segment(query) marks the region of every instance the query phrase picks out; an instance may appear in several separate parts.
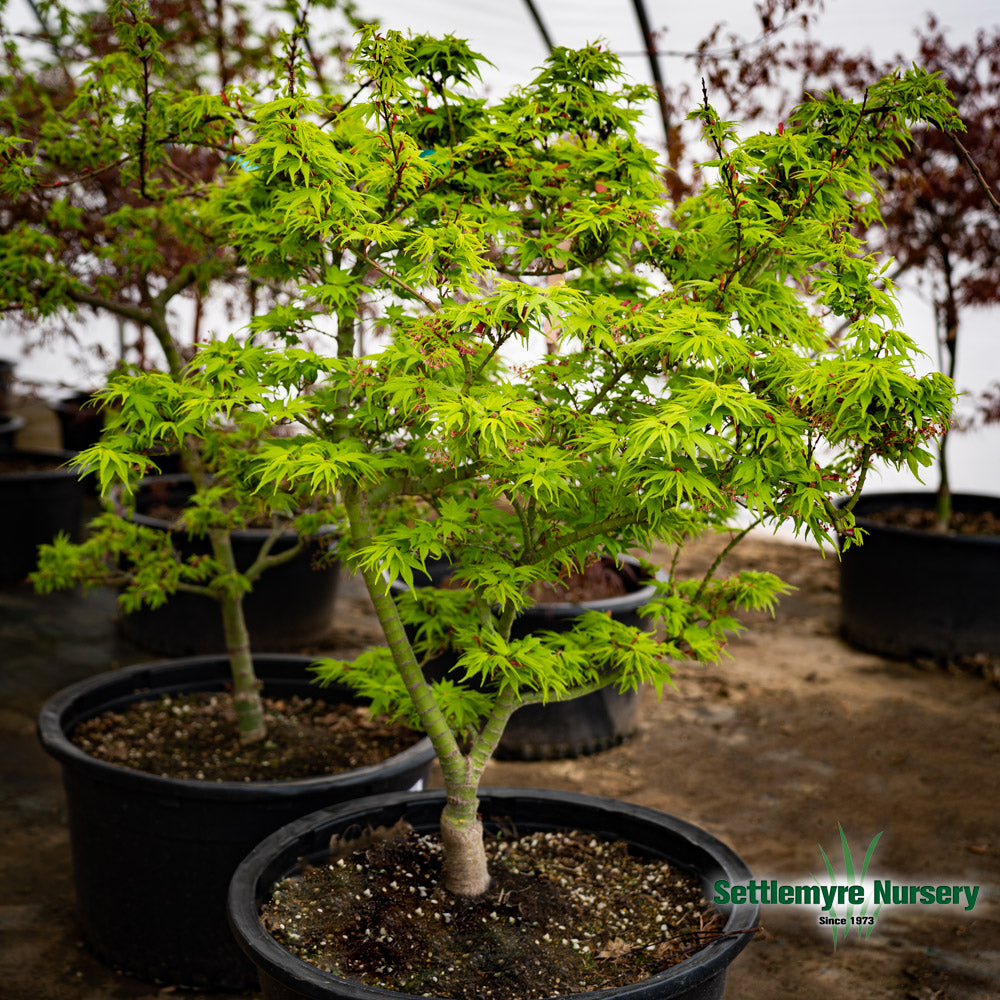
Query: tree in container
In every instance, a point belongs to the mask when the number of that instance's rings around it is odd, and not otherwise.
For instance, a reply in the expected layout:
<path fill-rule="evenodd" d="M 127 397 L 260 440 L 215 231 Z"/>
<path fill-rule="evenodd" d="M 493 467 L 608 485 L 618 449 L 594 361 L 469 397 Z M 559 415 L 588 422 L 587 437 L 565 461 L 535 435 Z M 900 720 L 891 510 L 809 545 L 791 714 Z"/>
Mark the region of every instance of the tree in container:
<path fill-rule="evenodd" d="M 186 433 L 184 418 L 170 422 L 163 407 L 173 385 L 182 381 L 193 346 L 184 334 L 184 300 L 193 303 L 195 343 L 202 337 L 202 310 L 236 291 L 253 302 L 282 293 L 251 282 L 205 202 L 204 191 L 224 182 L 232 170 L 233 117 L 239 118 L 240 102 L 285 69 L 280 54 L 293 34 L 319 77 L 326 70 L 295 7 L 282 34 L 273 23 L 256 29 L 242 4 L 188 5 L 183 8 L 155 2 L 116 2 L 80 13 L 56 2 L 36 7 L 41 33 L 27 52 L 6 37 L 3 97 L 0 107 L 1 189 L 8 198 L 0 215 L 0 309 L 20 321 L 31 337 L 41 337 L 47 323 L 61 324 L 68 333 L 90 312 L 133 324 L 141 331 L 135 346 L 137 368 L 123 364 L 94 402 L 107 410 L 108 427 L 102 442 L 79 459 L 80 470 L 97 469 L 105 495 L 117 481 L 128 499 L 135 476 L 158 469 L 159 455 L 176 452 L 195 489 L 183 526 L 209 541 L 210 557 L 180 560 L 167 534 L 140 526 L 113 512 L 102 514 L 81 549 L 62 538 L 44 553 L 34 581 L 43 591 L 81 583 L 124 583 L 122 610 L 159 606 L 179 589 L 218 600 L 239 703 L 241 739 L 254 742 L 265 734 L 243 605 L 244 594 L 265 569 L 287 562 L 311 545 L 323 518 L 308 509 L 308 496 L 255 497 L 242 469 L 253 447 L 252 419 L 214 423 L 198 437 Z M 240 571 L 233 553 L 231 531 L 260 518 L 273 528 L 252 565 Z M 138 388 L 133 376 L 157 361 L 146 349 L 144 334 L 151 333 L 161 352 L 163 372 L 150 375 L 146 394 Z M 280 535 L 294 526 L 297 544 L 274 551 Z"/>
<path fill-rule="evenodd" d="M 751 524 L 786 522 L 820 540 L 852 530 L 851 504 L 838 511 L 832 498 L 859 490 L 874 459 L 918 468 L 948 417 L 953 389 L 946 376 L 913 374 L 914 343 L 899 329 L 896 305 L 881 283 L 884 267 L 855 233 L 853 222 L 878 218 L 878 189 L 871 173 L 905 151 L 916 123 L 961 129 L 941 81 L 917 69 L 880 80 L 857 102 L 833 94 L 801 104 L 777 132 L 741 138 L 707 103 L 695 113 L 715 154 L 705 188 L 668 212 L 653 155 L 635 139 L 637 107 L 647 90 L 624 83 L 617 60 L 600 47 L 556 49 L 533 82 L 492 105 L 467 95 L 479 60 L 461 41 L 367 31 L 355 56 L 356 92 L 348 100 L 290 91 L 255 108 L 240 155 L 250 170 L 218 192 L 217 209 L 247 260 L 300 281 L 303 304 L 259 318 L 290 341 L 286 350 L 233 342 L 204 346 L 185 386 L 215 386 L 218 408 L 254 407 L 303 431 L 262 444 L 256 466 L 264 486 L 305 481 L 342 499 L 350 541 L 349 559 L 365 580 L 388 643 L 349 662 L 326 662 L 320 675 L 345 681 L 426 731 L 437 751 L 449 797 L 441 821 L 447 887 L 461 896 L 483 893 L 489 880 L 476 806 L 478 784 L 508 717 L 518 705 L 573 697 L 603 685 L 668 684 L 676 660 L 720 656 L 739 607 L 770 607 L 783 585 L 766 572 L 716 580 L 719 559 L 702 579 L 685 579 L 669 568 L 647 610 L 662 626 L 662 638 L 587 614 L 572 631 L 511 640 L 510 626 L 533 586 L 585 565 L 591 555 L 685 543 L 742 516 Z M 423 589 L 397 607 L 387 586 L 448 553 L 458 590 Z M 420 661 L 445 639 L 460 653 L 459 666 L 481 690 L 424 678 Z M 337 317 L 337 356 L 309 352 L 295 342 L 319 312 Z M 360 357 L 357 349 L 360 302 L 379 302 L 385 347 Z M 558 331 L 559 351 L 537 359 L 529 346 L 544 331 Z M 825 335 L 819 311 L 845 318 L 849 328 L 836 344 Z M 567 276 L 561 285 L 540 283 L 554 272 Z"/>

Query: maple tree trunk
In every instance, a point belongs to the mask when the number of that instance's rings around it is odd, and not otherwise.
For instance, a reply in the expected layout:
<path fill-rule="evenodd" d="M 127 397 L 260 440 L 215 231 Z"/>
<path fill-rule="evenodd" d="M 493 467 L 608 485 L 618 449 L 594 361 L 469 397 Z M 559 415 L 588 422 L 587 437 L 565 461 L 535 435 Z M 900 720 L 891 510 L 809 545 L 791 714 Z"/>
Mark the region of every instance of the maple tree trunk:
<path fill-rule="evenodd" d="M 218 595 L 225 643 L 230 669 L 240 743 L 247 744 L 263 740 L 267 734 L 259 683 L 255 672 L 244 611 L 242 593 L 233 586 L 224 586 Z M 179 382 L 184 378 L 183 361 L 167 326 L 166 303 L 161 302 L 151 309 L 148 323 L 165 354 L 170 375 Z M 238 573 L 230 532 L 225 529 L 211 529 L 208 534 L 213 556 L 221 566 L 224 575 L 233 578 Z M 208 483 L 197 441 L 188 437 L 181 445 L 182 464 L 198 489 L 206 488 Z"/>
<path fill-rule="evenodd" d="M 455 791 L 449 790 L 447 803 L 441 817 L 440 834 L 444 850 L 443 880 L 445 888 L 454 895 L 473 897 L 481 895 L 489 889 L 491 882 L 487 864 L 482 823 L 478 815 L 478 803 L 475 786 Z"/>
<path fill-rule="evenodd" d="M 940 439 L 938 468 L 939 472 L 939 484 L 937 489 L 935 509 L 937 530 L 944 532 L 949 530 L 952 512 L 952 499 L 947 458 L 947 446 L 950 428 L 946 428 Z M 953 381 L 956 373 L 957 357 L 958 311 L 949 269 L 946 274 L 947 284 L 947 296 L 944 304 L 945 320 L 945 331 L 944 344 L 947 354 L 946 373 Z"/>
<path fill-rule="evenodd" d="M 435 748 L 447 794 L 447 802 L 441 817 L 440 834 L 444 850 L 443 883 L 446 890 L 456 895 L 474 897 L 486 892 L 491 882 L 487 865 L 482 824 L 478 817 L 477 791 L 479 779 L 490 755 L 488 748 L 483 746 L 471 757 L 462 753 L 456 740 L 433 696 L 432 690 L 415 659 L 393 599 L 387 590 L 379 572 L 371 567 L 362 567 L 362 574 L 396 666 L 412 699 L 423 729 Z M 359 547 L 371 542 L 372 532 L 363 499 L 356 487 L 349 487 L 343 492 L 352 539 Z M 504 725 L 501 719 L 490 736 L 493 743 Z M 503 712 L 510 714 L 506 704 Z"/>
<path fill-rule="evenodd" d="M 227 594 L 220 599 L 225 641 L 233 686 L 234 705 L 237 715 L 238 732 L 241 743 L 248 744 L 264 739 L 267 733 L 259 685 L 253 664 L 248 631 L 245 620 L 242 598 Z"/>

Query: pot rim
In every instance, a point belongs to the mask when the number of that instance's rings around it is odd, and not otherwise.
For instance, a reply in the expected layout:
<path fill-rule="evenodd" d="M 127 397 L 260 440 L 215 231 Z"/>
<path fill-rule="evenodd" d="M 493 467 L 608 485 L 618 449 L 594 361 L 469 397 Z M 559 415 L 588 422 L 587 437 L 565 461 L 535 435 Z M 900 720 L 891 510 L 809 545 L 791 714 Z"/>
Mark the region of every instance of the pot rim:
<path fill-rule="evenodd" d="M 276 831 L 261 842 L 239 865 L 230 883 L 228 906 L 230 925 L 240 946 L 254 962 L 271 975 L 281 970 L 278 981 L 290 982 L 305 996 L 319 1000 L 345 996 L 358 1000 L 418 1000 L 414 995 L 368 985 L 328 973 L 292 954 L 267 933 L 259 917 L 259 906 L 276 881 L 294 869 L 302 852 L 298 841 L 319 830 L 325 843 L 329 826 L 348 827 L 364 820 L 364 814 L 398 812 L 444 807 L 445 791 L 441 790 L 376 795 L 314 812 Z M 538 829 L 578 828 L 611 839 L 623 839 L 649 850 L 649 843 L 613 829 L 625 819 L 637 837 L 657 835 L 656 853 L 701 878 L 706 885 L 721 873 L 733 884 L 751 879 L 751 872 L 734 850 L 700 827 L 652 808 L 589 794 L 535 788 L 487 787 L 479 789 L 480 807 L 500 822 L 520 802 L 553 809 L 555 820 L 537 824 Z M 728 917 L 722 935 L 688 958 L 655 975 L 626 986 L 564 995 L 577 1000 L 607 998 L 654 998 L 666 985 L 680 994 L 723 972 L 749 942 L 759 921 L 760 905 L 747 903 L 717 907 Z M 690 847 L 710 861 L 702 870 L 673 858 L 670 846 L 659 847 L 660 837 L 676 844 Z M 591 830 L 570 818 L 584 812 L 594 817 Z"/>
<path fill-rule="evenodd" d="M 330 787 L 347 788 L 365 785 L 374 775 L 396 770 L 403 771 L 428 765 L 435 755 L 429 739 L 422 735 L 413 745 L 377 764 L 363 766 L 332 774 L 287 780 L 215 781 L 166 777 L 132 769 L 92 757 L 73 743 L 66 734 L 72 726 L 115 706 L 139 700 L 145 694 L 165 693 L 172 682 L 175 692 L 186 690 L 212 690 L 220 679 L 224 685 L 228 672 L 228 657 L 224 654 L 207 654 L 145 662 L 86 678 L 60 690 L 45 702 L 38 715 L 37 734 L 44 749 L 62 764 L 88 770 L 94 780 L 146 794 L 217 800 L 280 800 L 308 791 Z M 306 654 L 256 653 L 251 656 L 266 691 L 268 668 L 282 664 L 301 666 L 303 679 L 307 679 L 306 667 L 318 658 Z M 205 681 L 185 677 L 199 667 L 220 668 L 221 679 L 212 673 Z M 357 700 L 356 693 L 339 684 L 323 688 L 346 700 Z M 155 690 L 139 678 L 152 679 L 154 673 L 161 685 Z M 274 683 L 286 678 L 271 677 Z"/>
<path fill-rule="evenodd" d="M 876 531 L 887 535 L 925 539 L 929 544 L 976 545 L 1000 545 L 1000 535 L 968 534 L 950 532 L 940 533 L 876 521 L 859 511 L 867 501 L 878 504 L 913 502 L 916 507 L 932 508 L 935 493 L 929 490 L 894 491 L 888 490 L 862 493 L 854 510 L 855 522 L 868 532 Z M 991 507 L 1000 513 L 1000 496 L 963 492 L 952 492 L 952 501 L 971 501 L 987 508 Z M 842 496 L 833 501 L 838 510 L 851 500 L 849 496 Z"/>
<path fill-rule="evenodd" d="M 166 531 L 178 530 L 173 523 L 165 518 L 155 517 L 132 510 L 127 514 L 128 519 L 139 525 Z M 230 530 L 230 535 L 250 541 L 262 543 L 273 533 L 271 528 L 242 527 Z M 187 472 L 178 473 L 160 473 L 144 477 L 136 482 L 136 492 L 151 481 L 165 481 L 169 484 L 193 481 Z M 329 544 L 335 543 L 341 533 L 338 524 L 321 524 L 314 538 L 318 541 L 321 537 Z M 280 540 L 292 542 L 299 536 L 293 528 L 289 527 L 281 532 Z M 324 536 L 335 536 L 328 539 Z"/>
<path fill-rule="evenodd" d="M 647 603 L 655 596 L 656 590 L 654 584 L 646 583 L 640 585 L 637 589 L 621 595 L 586 601 L 570 602 L 539 602 L 525 606 L 519 613 L 519 617 L 534 614 L 542 613 L 552 617 L 576 617 L 589 610 L 617 612 L 625 612 L 635 610 Z M 637 567 L 641 565 L 640 560 L 626 553 L 619 553 L 612 557 L 616 563 L 625 563 Z M 405 592 L 411 588 L 402 580 L 397 578 L 390 583 L 390 591 Z M 660 569 L 655 575 L 655 580 L 666 581 L 667 575 Z"/>
<path fill-rule="evenodd" d="M 26 418 L 18 414 L 5 410 L 0 410 L 0 428 L 8 433 L 21 430 L 27 423 Z"/>
<path fill-rule="evenodd" d="M 79 481 L 81 473 L 67 464 L 79 453 L 74 451 L 62 450 L 26 449 L 14 448 L 3 453 L 4 458 L 21 457 L 46 461 L 59 461 L 63 463 L 56 468 L 7 472 L 0 472 L 0 481 L 7 483 L 34 482 L 54 479 Z"/>

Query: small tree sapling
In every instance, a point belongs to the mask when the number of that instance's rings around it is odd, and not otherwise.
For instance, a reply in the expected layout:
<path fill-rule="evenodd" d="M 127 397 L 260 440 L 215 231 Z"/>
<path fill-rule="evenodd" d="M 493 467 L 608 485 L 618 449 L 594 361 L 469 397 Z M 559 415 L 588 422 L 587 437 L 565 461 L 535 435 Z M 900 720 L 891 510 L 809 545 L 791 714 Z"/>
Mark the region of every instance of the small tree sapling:
<path fill-rule="evenodd" d="M 103 494 L 113 500 L 108 509 L 91 521 L 85 541 L 75 544 L 63 535 L 39 549 L 38 567 L 29 580 L 42 593 L 77 586 L 119 586 L 119 605 L 126 614 L 144 607 L 158 608 L 177 592 L 196 594 L 217 601 L 230 668 L 239 739 L 246 744 L 266 738 L 267 731 L 244 610 L 244 598 L 262 574 L 297 557 L 311 546 L 337 514 L 332 504 L 323 505 L 303 483 L 295 489 L 256 490 L 252 464 L 263 430 L 259 413 L 231 411 L 221 420 L 209 389 L 201 412 L 192 405 L 192 387 L 166 372 L 115 373 L 99 397 L 110 407 L 109 424 L 99 443 L 73 459 L 77 468 L 99 474 Z M 196 469 L 193 492 L 176 518 L 173 529 L 208 540 L 209 553 L 185 556 L 173 543 L 172 532 L 145 525 L 129 516 L 135 504 L 135 476 L 150 466 L 149 451 L 183 448 L 189 468 Z M 270 530 L 249 566 L 238 567 L 230 533 L 249 525 L 267 526 Z M 291 531 L 297 535 L 294 544 L 275 545 Z M 328 535 L 328 557 L 333 555 L 333 536 Z"/>
<path fill-rule="evenodd" d="M 97 398 L 119 409 L 100 444 L 80 457 L 77 467 L 98 469 L 105 494 L 117 482 L 126 489 L 136 474 L 156 468 L 149 451 L 179 452 L 196 491 L 184 518 L 187 529 L 209 539 L 211 558 L 180 562 L 168 536 L 108 512 L 98 519 L 87 542 L 75 548 L 62 538 L 42 553 L 34 582 L 41 591 L 83 583 L 124 582 L 121 607 L 157 606 L 178 588 L 218 598 L 233 675 L 241 738 L 249 743 L 265 736 L 264 720 L 242 606 L 243 596 L 261 571 L 297 556 L 320 524 L 318 514 L 301 515 L 287 497 L 253 496 L 243 469 L 254 434 L 249 414 L 231 414 L 226 426 L 213 417 L 195 436 L 185 430 L 198 415 L 171 412 L 174 386 L 185 379 L 185 346 L 174 307 L 187 295 L 196 299 L 198 317 L 203 301 L 221 287 L 249 287 L 240 262 L 226 242 L 224 229 L 206 208 L 204 189 L 225 181 L 233 129 L 219 79 L 236 95 L 249 91 L 255 75 L 272 70 L 279 37 L 266 27 L 255 35 L 240 4 L 190 5 L 182 13 L 139 0 L 109 3 L 105 10 L 77 11 L 56 2 L 36 7 L 42 35 L 26 54 L 13 38 L 4 34 L 0 135 L 0 188 L 6 199 L 0 215 L 0 311 L 19 320 L 35 335 L 45 322 L 61 322 L 71 330 L 83 310 L 120 319 L 151 333 L 162 351 L 164 372 L 151 375 L 140 390 L 126 367 Z M 261 514 L 274 530 L 250 570 L 238 573 L 229 532 Z M 256 67 L 219 47 L 222 20 L 238 27 L 247 51 L 257 54 Z M 296 546 L 273 553 L 274 541 L 294 521 L 301 533 Z M 300 45 L 312 51 L 302 25 L 292 21 Z"/>
<path fill-rule="evenodd" d="M 480 59 L 463 42 L 368 31 L 355 54 L 356 91 L 348 100 L 289 87 L 279 98 L 255 107 L 240 156 L 250 169 L 216 193 L 215 204 L 247 262 L 301 282 L 302 304 L 257 320 L 291 339 L 286 350 L 235 341 L 204 346 L 182 391 L 213 395 L 220 410 L 257 407 L 273 421 L 294 421 L 302 433 L 263 442 L 254 466 L 262 490 L 300 483 L 340 496 L 345 513 L 350 561 L 365 580 L 388 644 L 320 669 L 425 730 L 437 751 L 448 795 L 441 822 L 447 888 L 460 895 L 480 895 L 490 883 L 476 803 L 478 784 L 509 716 L 518 705 L 575 697 L 602 686 L 669 685 L 674 662 L 718 658 L 740 607 L 769 608 L 784 588 L 772 574 L 752 572 L 718 580 L 720 557 L 702 578 L 686 579 L 671 565 L 646 611 L 658 621 L 661 638 L 590 612 L 569 632 L 510 639 L 511 624 L 537 581 L 553 581 L 594 554 L 684 544 L 743 515 L 751 524 L 788 523 L 821 541 L 852 530 L 851 504 L 838 512 L 832 498 L 859 490 L 872 460 L 919 467 L 949 416 L 953 386 L 942 374 L 913 375 L 914 344 L 899 328 L 895 302 L 880 284 L 881 266 L 851 229 L 855 217 L 878 218 L 872 171 L 903 151 L 915 121 L 960 129 L 941 82 L 917 69 L 882 79 L 857 103 L 832 95 L 802 104 L 776 133 L 742 137 L 706 103 L 695 114 L 715 155 L 704 190 L 668 211 L 654 156 L 636 139 L 635 124 L 648 90 L 625 83 L 617 60 L 599 46 L 555 50 L 534 81 L 491 105 L 467 93 Z M 459 590 L 421 589 L 397 606 L 387 586 L 447 552 Z M 475 690 L 448 680 L 428 683 L 420 661 L 446 635 Z M 304 350 L 294 339 L 317 311 L 337 317 L 336 356 Z M 380 307 L 384 346 L 362 357 L 356 349 L 361 301 Z M 847 335 L 831 346 L 818 317 L 820 309 L 849 320 Z M 555 355 L 531 349 L 544 334 L 559 338 Z"/>

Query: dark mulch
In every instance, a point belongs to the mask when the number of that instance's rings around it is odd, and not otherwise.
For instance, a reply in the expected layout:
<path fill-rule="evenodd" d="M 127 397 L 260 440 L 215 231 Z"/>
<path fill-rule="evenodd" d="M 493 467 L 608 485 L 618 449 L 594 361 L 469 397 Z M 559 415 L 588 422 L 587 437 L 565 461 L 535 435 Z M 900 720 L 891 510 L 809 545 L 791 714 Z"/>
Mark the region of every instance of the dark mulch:
<path fill-rule="evenodd" d="M 614 561 L 605 557 L 588 564 L 583 570 L 564 575 L 555 583 L 540 582 L 532 586 L 529 591 L 532 598 L 538 604 L 591 601 L 624 595 L 627 591 L 622 572 L 615 567 Z M 633 567 L 625 567 L 626 571 L 634 573 Z"/>
<path fill-rule="evenodd" d="M 268 730 L 268 739 L 244 746 L 239 743 L 233 697 L 227 692 L 203 692 L 135 703 L 122 711 L 106 712 L 78 725 L 70 736 L 75 744 L 93 757 L 142 771 L 175 778 L 227 781 L 284 780 L 329 774 L 378 763 L 410 746 L 420 738 L 416 732 L 373 716 L 365 706 L 329 704 L 321 700 L 296 697 L 263 699 Z"/>
<path fill-rule="evenodd" d="M 933 531 L 937 530 L 937 521 L 934 511 L 904 506 L 897 506 L 876 512 L 866 513 L 863 518 L 882 524 L 919 530 Z M 1000 516 L 990 510 L 978 513 L 953 512 L 949 524 L 949 532 L 965 535 L 1000 535 Z"/>
<path fill-rule="evenodd" d="M 628 563 L 618 564 L 608 556 L 596 557 L 581 570 L 563 572 L 556 582 L 539 581 L 529 587 L 528 593 L 535 604 L 576 603 L 601 600 L 621 596 L 642 585 L 645 578 L 644 571 Z M 460 588 L 463 584 L 448 576 L 441 585 L 446 588 Z"/>
<path fill-rule="evenodd" d="M 698 881 L 663 861 L 630 856 L 627 846 L 577 833 L 550 833 L 487 839 L 494 885 L 484 897 L 473 899 L 452 896 L 440 887 L 441 849 L 438 839 L 416 834 L 404 824 L 400 830 L 370 832 L 358 839 L 365 846 L 352 854 L 340 850 L 328 866 L 313 867 L 279 885 L 264 912 L 265 927 L 286 947 L 322 969 L 372 985 L 404 992 L 468 1000 L 525 1000 L 620 986 L 640 981 L 688 957 L 719 932 L 723 918 L 704 898 Z"/>

